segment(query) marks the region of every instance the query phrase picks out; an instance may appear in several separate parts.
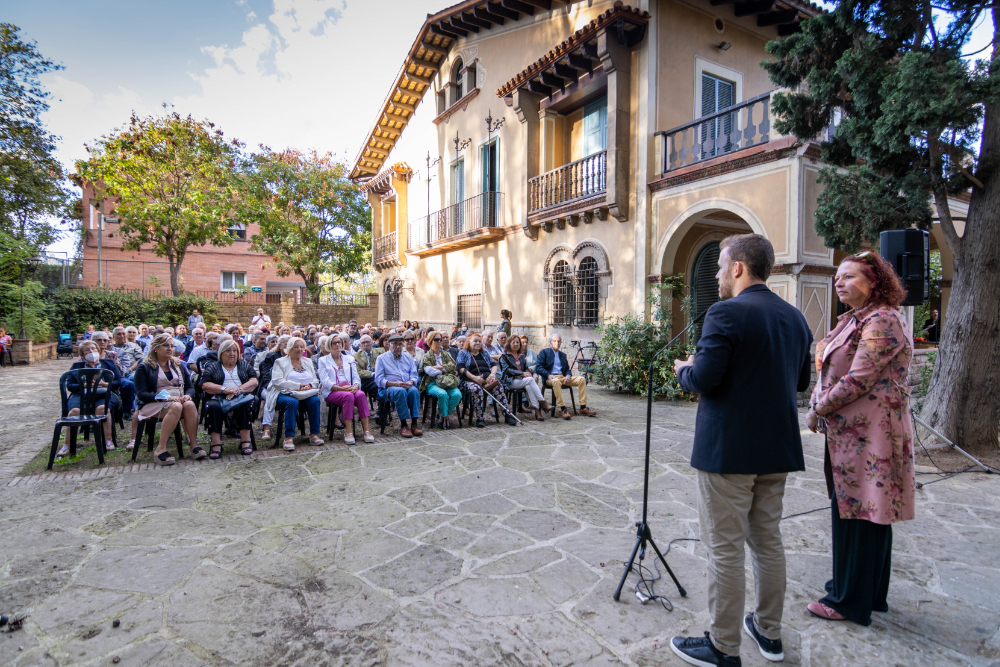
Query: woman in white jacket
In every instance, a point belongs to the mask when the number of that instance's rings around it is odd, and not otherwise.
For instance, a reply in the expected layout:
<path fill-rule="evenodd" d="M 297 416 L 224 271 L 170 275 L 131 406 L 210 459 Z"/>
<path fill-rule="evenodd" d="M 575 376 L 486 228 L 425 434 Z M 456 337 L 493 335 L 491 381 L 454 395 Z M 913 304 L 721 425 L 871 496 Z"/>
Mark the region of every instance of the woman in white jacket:
<path fill-rule="evenodd" d="M 364 441 L 369 444 L 375 441 L 370 431 L 369 422 L 369 408 L 367 396 L 361 389 L 361 381 L 357 368 L 357 363 L 354 356 L 344 351 L 344 341 L 340 335 L 331 335 L 323 342 L 330 353 L 319 359 L 319 375 L 321 383 L 321 394 L 328 403 L 338 405 L 341 409 L 345 423 L 353 418 L 356 408 L 364 430 Z M 350 445 L 356 444 L 353 433 L 345 429 L 345 444 Z"/>
<path fill-rule="evenodd" d="M 286 451 L 294 451 L 295 447 L 293 441 L 296 431 L 297 417 L 300 406 L 306 410 L 309 419 L 310 431 L 310 444 L 323 446 L 324 442 L 320 436 L 320 410 L 321 402 L 318 395 L 321 384 L 312 361 L 303 355 L 305 344 L 304 339 L 292 337 L 287 341 L 284 351 L 286 355 L 275 361 L 264 409 L 274 410 L 277 406 L 284 409 L 284 423 L 285 437 L 283 447 Z"/>

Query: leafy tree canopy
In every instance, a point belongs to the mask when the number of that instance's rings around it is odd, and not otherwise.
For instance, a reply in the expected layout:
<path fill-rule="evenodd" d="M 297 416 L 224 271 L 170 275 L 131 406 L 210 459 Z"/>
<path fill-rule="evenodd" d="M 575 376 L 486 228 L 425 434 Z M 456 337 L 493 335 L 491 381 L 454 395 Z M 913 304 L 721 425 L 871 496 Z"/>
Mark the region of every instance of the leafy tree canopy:
<path fill-rule="evenodd" d="M 141 118 L 133 115 L 128 125 L 100 138 L 94 145 L 87 147 L 90 159 L 76 163 L 80 177 L 96 185 L 99 198 L 114 200 L 124 248 L 133 250 L 150 243 L 154 253 L 170 261 L 171 287 L 175 296 L 181 293 L 180 271 L 188 248 L 200 245 L 228 246 L 234 243 L 228 227 L 239 223 L 248 199 L 237 169 L 242 145 L 237 139 L 226 139 L 222 131 L 211 122 L 171 112 L 164 116 Z"/>
<path fill-rule="evenodd" d="M 357 185 L 348 179 L 349 168 L 330 154 L 306 153 L 290 149 L 278 152 L 261 145 L 261 151 L 248 160 L 247 174 L 257 207 L 254 218 L 259 224 L 259 233 L 252 237 L 253 250 L 271 255 L 271 261 L 281 276 L 295 274 L 302 278 L 314 300 L 318 297 L 322 286 L 320 281 L 323 274 L 331 274 L 334 280 L 355 274 L 370 263 L 371 221 L 366 202 Z"/>
<path fill-rule="evenodd" d="M 798 34 L 768 43 L 767 50 L 777 60 L 761 63 L 775 83 L 794 91 L 775 95 L 776 130 L 803 138 L 815 138 L 840 119 L 833 138 L 823 144 L 823 160 L 831 166 L 822 171 L 819 180 L 827 186 L 819 198 L 815 227 L 828 246 L 853 251 L 866 241 L 875 243 L 881 231 L 915 226 L 929 230 L 932 220 L 930 201 L 935 198 L 949 244 L 955 237 L 946 196 L 967 190 L 979 182 L 974 174 L 979 166 L 977 151 L 986 106 L 1000 96 L 1000 78 L 992 75 L 990 61 L 962 58 L 971 31 L 990 4 L 968 0 L 940 0 L 935 4 L 905 0 L 842 0 L 833 11 L 809 19 Z"/>

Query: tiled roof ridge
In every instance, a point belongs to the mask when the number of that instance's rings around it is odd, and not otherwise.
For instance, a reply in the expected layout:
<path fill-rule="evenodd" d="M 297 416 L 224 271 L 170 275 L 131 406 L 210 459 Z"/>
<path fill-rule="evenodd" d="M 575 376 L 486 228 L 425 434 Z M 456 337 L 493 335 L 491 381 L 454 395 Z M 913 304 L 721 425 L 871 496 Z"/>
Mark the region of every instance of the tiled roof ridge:
<path fill-rule="evenodd" d="M 596 17 L 565 40 L 526 68 L 505 84 L 496 90 L 497 97 L 505 97 L 533 76 L 543 70 L 549 65 L 558 60 L 589 38 L 613 19 L 623 16 L 627 16 L 647 23 L 650 17 L 648 12 L 626 5 L 620 0 L 616 0 L 613 7 Z"/>

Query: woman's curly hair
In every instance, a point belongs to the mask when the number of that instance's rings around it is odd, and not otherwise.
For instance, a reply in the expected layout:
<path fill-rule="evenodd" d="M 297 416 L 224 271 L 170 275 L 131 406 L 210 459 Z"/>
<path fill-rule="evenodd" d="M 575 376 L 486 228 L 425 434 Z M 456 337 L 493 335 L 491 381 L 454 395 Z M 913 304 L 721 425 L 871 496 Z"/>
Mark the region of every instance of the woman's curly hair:
<path fill-rule="evenodd" d="M 856 263 L 860 267 L 862 272 L 872 285 L 872 291 L 868 300 L 868 304 L 892 308 L 899 308 L 907 295 L 907 291 L 890 263 L 879 255 L 876 251 L 869 251 L 858 255 L 849 255 L 842 260 L 841 265 L 850 262 Z"/>

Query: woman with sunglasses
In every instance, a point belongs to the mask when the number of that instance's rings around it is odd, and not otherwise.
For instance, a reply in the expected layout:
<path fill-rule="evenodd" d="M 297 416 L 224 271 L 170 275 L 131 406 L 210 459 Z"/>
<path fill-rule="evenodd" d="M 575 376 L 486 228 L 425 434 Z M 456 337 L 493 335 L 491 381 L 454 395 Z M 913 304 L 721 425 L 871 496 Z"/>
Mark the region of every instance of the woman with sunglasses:
<path fill-rule="evenodd" d="M 445 339 L 443 332 L 433 331 L 426 336 L 429 348 L 420 361 L 418 372 L 422 379 L 419 390 L 436 399 L 440 417 L 439 428 L 446 430 L 451 428 L 449 416 L 462 400 L 455 360 L 443 346 Z"/>
<path fill-rule="evenodd" d="M 416 347 L 415 342 L 416 334 L 412 331 L 406 331 L 403 335 L 404 349 L 414 360 L 418 367 L 424 352 L 421 348 Z"/>
<path fill-rule="evenodd" d="M 836 274 L 835 288 L 841 301 L 853 309 L 840 317 L 838 324 L 816 347 L 817 381 L 806 418 L 809 429 L 826 433 L 825 470 L 832 506 L 833 578 L 826 583 L 827 596 L 806 606 L 811 614 L 827 620 L 850 620 L 866 626 L 871 624 L 871 611 L 888 612 L 887 597 L 891 569 L 892 523 L 914 519 L 914 491 L 913 434 L 907 378 L 913 347 L 900 306 L 907 293 L 890 264 L 872 251 L 844 258 Z"/>

